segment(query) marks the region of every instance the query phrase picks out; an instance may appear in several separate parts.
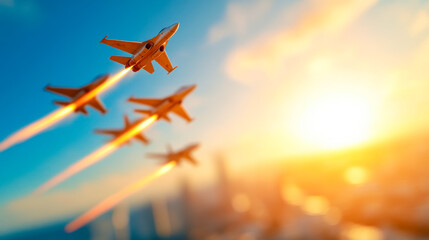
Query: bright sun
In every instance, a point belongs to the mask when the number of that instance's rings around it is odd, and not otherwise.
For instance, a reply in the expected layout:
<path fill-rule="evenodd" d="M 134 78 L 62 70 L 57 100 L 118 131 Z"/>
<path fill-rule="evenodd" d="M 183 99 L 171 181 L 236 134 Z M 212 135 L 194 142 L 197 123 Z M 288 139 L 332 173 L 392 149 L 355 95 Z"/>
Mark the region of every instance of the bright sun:
<path fill-rule="evenodd" d="M 352 94 L 344 94 L 333 93 L 323 96 L 313 97 L 303 109 L 299 121 L 298 133 L 300 137 L 307 142 L 326 149 L 335 149 L 355 145 L 363 142 L 369 139 L 371 131 L 372 114 L 370 101 L 363 96 Z"/>

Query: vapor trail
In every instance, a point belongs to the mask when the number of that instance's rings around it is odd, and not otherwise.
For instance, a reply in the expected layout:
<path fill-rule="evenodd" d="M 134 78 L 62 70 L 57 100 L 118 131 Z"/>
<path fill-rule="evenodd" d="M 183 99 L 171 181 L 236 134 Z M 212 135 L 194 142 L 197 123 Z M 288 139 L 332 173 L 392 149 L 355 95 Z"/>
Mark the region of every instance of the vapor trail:
<path fill-rule="evenodd" d="M 154 180 L 172 170 L 172 169 L 176 164 L 175 162 L 171 162 L 164 165 L 156 171 L 150 175 L 143 178 L 129 185 L 123 189 L 116 193 L 110 196 L 100 203 L 70 223 L 65 228 L 67 232 L 72 232 L 76 230 L 85 225 L 102 214 L 111 209 L 123 200 L 133 194 L 140 190 Z"/>
<path fill-rule="evenodd" d="M 139 124 L 125 132 L 121 135 L 105 145 L 101 147 L 89 155 L 70 166 L 65 170 L 51 179 L 36 190 L 36 193 L 41 193 L 45 192 L 71 177 L 79 172 L 96 163 L 100 161 L 105 157 L 109 155 L 113 152 L 120 146 L 128 141 L 149 126 L 155 121 L 156 121 L 158 117 L 157 115 L 153 115 L 149 117 L 142 119 Z"/>

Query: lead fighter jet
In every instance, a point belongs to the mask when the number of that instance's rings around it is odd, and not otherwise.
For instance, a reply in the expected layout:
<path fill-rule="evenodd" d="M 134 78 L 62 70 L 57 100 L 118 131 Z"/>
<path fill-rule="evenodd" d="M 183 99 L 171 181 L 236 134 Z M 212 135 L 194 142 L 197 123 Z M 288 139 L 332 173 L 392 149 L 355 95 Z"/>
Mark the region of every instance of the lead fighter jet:
<path fill-rule="evenodd" d="M 191 155 L 192 152 L 199 147 L 199 144 L 192 144 L 179 151 L 175 152 L 172 151 L 171 147 L 168 147 L 167 152 L 166 154 L 152 153 L 147 154 L 147 157 L 160 159 L 165 161 L 165 163 L 174 162 L 178 164 L 182 161 L 180 160 L 185 159 L 192 163 L 192 164 L 197 165 L 197 162 Z"/>
<path fill-rule="evenodd" d="M 120 137 L 129 130 L 133 128 L 137 125 L 141 123 L 139 120 L 132 123 L 131 123 L 126 115 L 124 115 L 124 128 L 122 129 L 101 130 L 95 130 L 96 133 L 100 134 L 113 135 L 114 137 L 113 141 L 118 138 Z M 149 143 L 149 141 L 142 133 L 138 133 L 138 134 L 134 136 L 134 138 L 141 141 L 142 143 L 147 144 Z M 128 143 L 129 145 L 129 141 L 125 143 Z"/>
<path fill-rule="evenodd" d="M 145 114 L 150 116 L 156 114 L 158 117 L 158 119 L 163 119 L 169 122 L 171 121 L 168 115 L 169 112 L 172 112 L 189 122 L 193 121 L 182 105 L 184 98 L 196 88 L 196 85 L 192 85 L 190 86 L 185 86 L 181 88 L 173 94 L 164 98 L 157 99 L 149 98 L 137 98 L 131 97 L 127 100 L 130 102 L 145 105 L 152 107 L 152 109 L 136 109 L 135 112 Z"/>
<path fill-rule="evenodd" d="M 88 93 L 98 87 L 108 79 L 109 75 L 103 75 L 98 77 L 91 83 L 87 85 L 80 88 L 69 88 L 53 87 L 49 86 L 45 87 L 45 90 L 64 96 L 71 98 L 71 101 L 67 102 L 68 101 L 54 101 L 54 103 L 61 106 L 65 106 L 82 100 L 79 100 Z M 98 100 L 96 96 L 95 96 L 87 101 L 84 100 L 83 104 L 75 109 L 75 112 L 79 112 L 85 115 L 89 114 L 85 108 L 86 104 L 94 108 L 103 114 L 107 112 L 105 108 L 102 103 Z"/>
<path fill-rule="evenodd" d="M 111 56 L 110 59 L 123 65 L 127 68 L 132 66 L 132 71 L 136 72 L 143 68 L 148 72 L 152 74 L 154 72 L 154 68 L 152 64 L 152 60 L 155 60 L 159 64 L 169 73 L 173 71 L 177 66 L 173 68 L 171 63 L 165 50 L 166 45 L 170 39 L 175 33 L 179 26 L 179 22 L 168 27 L 162 29 L 157 36 L 149 40 L 142 42 L 123 41 L 117 40 L 106 39 L 107 36 L 100 41 L 103 43 L 131 54 L 133 55 L 132 57 L 116 56 Z"/>

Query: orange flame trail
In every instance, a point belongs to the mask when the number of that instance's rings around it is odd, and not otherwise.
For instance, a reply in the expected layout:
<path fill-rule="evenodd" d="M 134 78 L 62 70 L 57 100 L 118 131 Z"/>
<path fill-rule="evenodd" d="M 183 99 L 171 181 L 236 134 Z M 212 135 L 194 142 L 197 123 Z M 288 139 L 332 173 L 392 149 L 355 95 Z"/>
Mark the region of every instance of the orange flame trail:
<path fill-rule="evenodd" d="M 45 130 L 54 124 L 58 122 L 63 119 L 71 113 L 76 109 L 76 105 L 69 105 L 57 110 L 42 118 L 19 130 L 13 134 L 8 137 L 0 143 L 0 152 L 1 152 L 19 143 L 24 141 Z"/>
<path fill-rule="evenodd" d="M 57 110 L 42 118 L 32 123 L 12 134 L 0 143 L 0 152 L 1 152 L 40 133 L 45 130 L 64 119 L 73 112 L 77 109 L 85 104 L 100 93 L 105 91 L 119 81 L 125 74 L 129 72 L 131 68 L 127 68 L 107 80 L 96 88 L 81 97 L 74 102 L 62 108 Z"/>
<path fill-rule="evenodd" d="M 147 127 L 151 125 L 159 117 L 156 115 L 152 115 L 151 117 L 147 118 L 141 120 L 141 122 L 112 141 L 103 146 L 91 154 L 80 160 L 69 167 L 64 171 L 57 175 L 46 183 L 36 190 L 36 193 L 42 193 L 47 191 L 62 182 L 81 171 L 94 164 L 98 162 L 110 154 L 114 151 L 120 146 L 125 143 Z"/>
<path fill-rule="evenodd" d="M 78 229 L 83 226 L 112 208 L 120 202 L 131 195 L 135 193 L 159 177 L 165 174 L 171 170 L 177 164 L 174 162 L 169 162 L 150 175 L 143 178 L 136 182 L 129 185 L 120 191 L 110 196 L 106 199 L 82 215 L 70 223 L 66 227 L 66 232 L 72 232 Z"/>

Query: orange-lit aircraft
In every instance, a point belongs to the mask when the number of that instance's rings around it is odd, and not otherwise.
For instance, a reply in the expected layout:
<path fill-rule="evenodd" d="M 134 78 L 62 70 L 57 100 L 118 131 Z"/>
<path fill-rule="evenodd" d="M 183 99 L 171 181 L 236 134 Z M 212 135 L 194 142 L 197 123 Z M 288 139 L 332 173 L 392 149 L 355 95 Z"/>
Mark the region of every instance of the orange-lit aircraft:
<path fill-rule="evenodd" d="M 158 99 L 146 98 L 136 98 L 132 97 L 127 100 L 130 102 L 146 105 L 152 107 L 152 109 L 136 109 L 135 112 L 142 113 L 147 115 L 151 115 L 156 114 L 158 118 L 163 119 L 169 122 L 171 121 L 168 115 L 169 112 L 172 112 L 186 120 L 186 121 L 191 122 L 192 120 L 190 116 L 182 106 L 182 103 L 185 97 L 195 89 L 197 85 L 193 85 L 187 86 L 182 87 L 177 91 L 173 94 L 165 98 Z"/>
<path fill-rule="evenodd" d="M 111 56 L 110 59 L 123 65 L 125 65 L 125 68 L 132 66 L 133 72 L 136 72 L 143 68 L 148 72 L 152 74 L 154 72 L 154 68 L 152 64 L 152 60 L 155 60 L 159 64 L 169 73 L 173 71 L 177 66 L 173 68 L 171 63 L 165 50 L 166 45 L 170 39 L 175 33 L 179 26 L 179 22 L 168 27 L 164 28 L 160 31 L 158 35 L 151 39 L 143 42 L 137 42 L 125 41 L 106 39 L 107 36 L 100 41 L 103 43 L 131 54 L 133 55 L 132 57 L 116 56 Z"/>
<path fill-rule="evenodd" d="M 142 122 L 139 120 L 132 123 L 131 123 L 126 115 L 124 115 L 124 128 L 122 129 L 101 130 L 95 130 L 96 133 L 101 134 L 113 135 L 114 137 L 114 139 L 112 141 L 117 138 L 122 136 L 123 134 L 136 126 Z M 139 140 L 143 143 L 148 145 L 149 141 L 142 133 L 138 133 L 138 134 L 134 136 L 134 138 Z M 129 144 L 129 141 L 125 142 Z"/>
<path fill-rule="evenodd" d="M 67 97 L 71 98 L 71 102 L 65 101 L 54 101 L 55 104 L 62 106 L 66 106 L 73 103 L 80 102 L 83 97 L 89 92 L 93 90 L 105 82 L 109 77 L 109 75 L 103 75 L 98 77 L 91 83 L 87 85 L 80 88 L 66 88 L 46 86 L 45 90 Z M 89 114 L 85 108 L 86 104 L 94 108 L 103 114 L 107 112 L 105 108 L 102 103 L 98 100 L 96 96 L 85 101 L 73 111 L 79 112 L 85 115 Z"/>
<path fill-rule="evenodd" d="M 181 159 L 185 159 L 192 163 L 192 164 L 197 165 L 197 161 L 192 157 L 191 153 L 199 147 L 199 144 L 192 144 L 176 152 L 172 151 L 171 147 L 168 146 L 166 154 L 152 153 L 147 154 L 147 157 L 152 158 L 160 159 L 165 161 L 165 163 L 174 162 L 178 164 L 183 160 Z"/>

